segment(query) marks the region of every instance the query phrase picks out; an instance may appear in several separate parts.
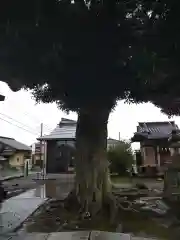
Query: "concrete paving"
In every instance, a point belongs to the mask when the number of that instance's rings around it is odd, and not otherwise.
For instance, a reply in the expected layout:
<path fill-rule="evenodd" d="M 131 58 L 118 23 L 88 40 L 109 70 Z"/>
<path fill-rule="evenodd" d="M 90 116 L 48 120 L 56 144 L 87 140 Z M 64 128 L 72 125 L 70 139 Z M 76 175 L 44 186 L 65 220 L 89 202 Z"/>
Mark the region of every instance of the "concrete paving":
<path fill-rule="evenodd" d="M 7 181 L 13 179 L 20 178 L 24 176 L 21 172 L 20 174 L 16 174 L 7 176 L 4 177 L 0 176 L 0 181 Z"/>
<path fill-rule="evenodd" d="M 24 172 L 20 171 L 14 172 L 11 171 L 7 172 L 0 171 L 0 181 L 7 181 L 15 179 L 22 178 L 24 177 Z M 31 176 L 37 173 L 36 171 L 29 171 L 29 176 Z"/>
<path fill-rule="evenodd" d="M 32 175 L 26 178 L 18 179 L 6 182 L 4 185 L 9 189 L 18 187 L 25 188 L 30 187 L 28 188 L 34 188 L 30 190 L 16 196 L 8 199 L 3 202 L 0 207 L 0 237 L 5 234 L 14 231 L 18 227 L 41 205 L 48 199 L 53 199 L 51 198 L 62 200 L 67 196 L 73 185 L 73 177 L 66 174 L 59 175 L 59 176 L 56 180 L 46 180 L 42 182 L 38 183 L 33 180 L 35 175 Z"/>
<path fill-rule="evenodd" d="M 156 240 L 151 238 L 134 237 L 129 234 L 117 233 L 104 232 L 96 231 L 78 231 L 76 232 L 59 232 L 47 234 L 43 233 L 35 233 L 25 234 L 14 236 L 7 238 L 1 239 L 4 240 Z"/>
<path fill-rule="evenodd" d="M 91 233 L 87 231 L 83 231 L 81 232 L 67 232 L 57 233 L 53 233 L 49 234 L 48 239 L 49 240 L 61 240 L 59 239 L 68 240 L 80 240 L 78 239 L 88 240 L 92 238 L 89 238 L 90 234 Z"/>
<path fill-rule="evenodd" d="M 1 236 L 7 233 L 12 232 L 24 222 L 27 218 L 29 216 L 42 204 L 47 200 L 43 195 L 43 191 L 39 190 L 39 196 L 35 196 L 37 195 L 37 190 L 39 189 L 34 189 L 29 191 L 28 191 L 19 195 L 15 197 L 13 197 L 5 201 L 1 204 L 0 215 L 0 236 Z"/>
<path fill-rule="evenodd" d="M 131 240 L 131 236 L 130 234 L 116 233 L 106 232 L 96 231 L 92 231 L 90 235 L 90 239 L 93 240 Z"/>

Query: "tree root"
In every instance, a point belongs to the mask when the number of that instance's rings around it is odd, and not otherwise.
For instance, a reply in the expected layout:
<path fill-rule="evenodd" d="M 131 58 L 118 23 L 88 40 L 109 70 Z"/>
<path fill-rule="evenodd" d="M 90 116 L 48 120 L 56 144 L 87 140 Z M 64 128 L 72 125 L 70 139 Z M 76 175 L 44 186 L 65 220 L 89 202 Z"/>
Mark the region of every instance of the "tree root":
<path fill-rule="evenodd" d="M 110 218 L 110 224 L 114 224 L 116 221 L 118 210 L 118 204 L 117 204 L 118 202 L 116 197 L 111 193 L 110 193 L 106 196 L 105 201 L 105 205 L 108 210 L 108 214 Z"/>
<path fill-rule="evenodd" d="M 110 224 L 112 224 L 116 223 L 117 216 L 118 214 L 118 210 L 121 209 L 124 211 L 136 211 L 133 207 L 131 202 L 127 200 L 124 200 L 120 199 L 112 194 L 113 193 L 108 193 L 105 198 L 104 201 L 103 205 L 99 205 L 94 202 L 90 202 L 88 210 L 85 203 L 82 205 L 79 203 L 77 195 L 75 190 L 73 190 L 64 201 L 64 206 L 67 210 L 72 211 L 76 211 L 77 213 L 77 217 L 80 221 L 81 220 L 93 219 L 93 217 L 98 215 L 99 214 L 107 214 L 109 219 L 110 219 Z"/>
<path fill-rule="evenodd" d="M 67 210 L 72 211 L 79 211 L 79 210 L 81 207 L 76 195 L 76 191 L 74 190 L 70 192 L 67 197 L 64 201 L 64 206 Z"/>
<path fill-rule="evenodd" d="M 73 190 L 73 191 L 69 193 L 68 197 L 66 198 L 64 202 L 64 206 L 67 210 L 72 211 L 77 211 L 81 219 L 87 219 L 92 217 L 100 213 L 101 212 L 106 212 L 110 218 L 111 222 L 113 222 L 115 221 L 118 210 L 119 209 L 121 209 L 125 211 L 136 211 L 133 207 L 131 202 L 127 200 L 123 199 L 123 201 L 111 193 L 107 194 L 107 195 L 105 198 L 104 204 L 101 206 L 95 203 L 90 203 L 89 208 L 87 208 L 85 202 L 83 206 L 79 203 L 78 198 L 76 194 L 76 191 Z"/>

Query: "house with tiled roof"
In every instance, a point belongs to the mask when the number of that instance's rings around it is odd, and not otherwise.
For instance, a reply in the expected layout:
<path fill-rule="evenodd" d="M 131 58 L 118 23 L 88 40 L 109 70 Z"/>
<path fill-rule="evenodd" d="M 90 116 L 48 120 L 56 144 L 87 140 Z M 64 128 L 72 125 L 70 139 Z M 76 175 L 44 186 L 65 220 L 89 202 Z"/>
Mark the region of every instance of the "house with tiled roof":
<path fill-rule="evenodd" d="M 20 169 L 24 167 L 27 161 L 28 161 L 29 167 L 30 167 L 31 152 L 31 148 L 28 146 L 18 141 L 13 138 L 6 137 L 2 136 L 0 136 L 0 163 L 1 167 L 3 166 L 17 168 L 15 169 Z"/>
<path fill-rule="evenodd" d="M 61 121 L 49 135 L 45 135 L 40 138 L 37 139 L 41 141 L 45 147 L 45 164 L 46 172 L 48 173 L 52 173 L 67 172 L 70 167 L 73 166 L 75 151 L 75 138 L 76 128 L 77 122 L 73 120 L 64 118 L 61 118 Z"/>
<path fill-rule="evenodd" d="M 170 162 L 171 161 L 171 157 L 174 151 L 179 151 L 180 143 L 179 145 L 180 130 L 176 123 L 173 121 L 167 121 L 165 122 L 140 122 L 137 127 L 137 130 L 132 138 L 132 142 L 139 142 L 140 144 L 140 149 L 142 161 L 141 162 L 141 167 L 144 172 L 148 170 L 146 169 L 151 169 L 151 171 L 157 172 L 161 172 L 165 168 L 166 164 Z"/>
<path fill-rule="evenodd" d="M 46 149 L 45 164 L 46 172 L 49 173 L 67 172 L 69 168 L 71 168 L 74 164 L 75 147 L 76 135 L 76 131 L 77 121 L 71 120 L 72 119 L 61 118 L 60 122 L 52 132 L 48 135 L 43 136 L 37 140 L 41 140 Z M 108 147 L 117 145 L 120 141 L 115 139 L 109 138 L 107 140 L 107 145 Z"/>

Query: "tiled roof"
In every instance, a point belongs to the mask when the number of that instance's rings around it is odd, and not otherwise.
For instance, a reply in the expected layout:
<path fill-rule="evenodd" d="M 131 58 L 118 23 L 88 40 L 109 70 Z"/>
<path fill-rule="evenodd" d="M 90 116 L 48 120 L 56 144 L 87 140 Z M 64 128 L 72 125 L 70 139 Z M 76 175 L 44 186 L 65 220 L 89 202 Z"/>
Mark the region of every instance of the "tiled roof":
<path fill-rule="evenodd" d="M 31 151 L 31 148 L 28 146 L 20 142 L 19 142 L 12 138 L 4 137 L 0 136 L 0 142 L 4 144 L 17 150 L 20 150 Z"/>
<path fill-rule="evenodd" d="M 137 128 L 137 133 L 134 135 L 138 135 L 137 134 L 149 139 L 155 139 L 170 138 L 172 135 L 172 131 L 180 131 L 178 127 L 175 123 L 174 121 L 168 122 L 168 121 L 166 122 L 140 122 Z"/>
<path fill-rule="evenodd" d="M 76 131 L 77 122 L 73 120 L 62 118 L 60 122 L 52 132 L 48 135 L 43 136 L 42 138 L 38 138 L 38 140 L 51 140 L 55 139 L 57 140 L 61 139 L 64 140 L 68 139 L 70 140 L 74 139 L 75 141 Z M 119 142 L 119 140 L 114 139 L 110 138 L 108 139 L 107 140 L 108 144 L 114 144 Z"/>
<path fill-rule="evenodd" d="M 59 124 L 60 125 L 67 125 L 65 126 L 70 125 L 76 125 L 77 123 L 78 122 L 70 119 L 62 118 L 61 119 L 61 120 Z"/>
<path fill-rule="evenodd" d="M 62 139 L 75 139 L 76 128 L 77 122 L 72 120 L 62 118 L 61 121 L 52 132 L 48 135 L 43 136 L 42 138 L 37 138 L 40 139 L 45 140 Z"/>

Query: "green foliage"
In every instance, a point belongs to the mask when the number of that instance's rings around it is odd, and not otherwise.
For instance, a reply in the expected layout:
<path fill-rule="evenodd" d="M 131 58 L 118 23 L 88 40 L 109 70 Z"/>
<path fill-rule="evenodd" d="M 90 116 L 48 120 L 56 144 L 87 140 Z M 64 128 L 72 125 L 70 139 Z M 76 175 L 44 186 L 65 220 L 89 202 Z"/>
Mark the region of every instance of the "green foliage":
<path fill-rule="evenodd" d="M 111 173 L 117 173 L 120 175 L 128 174 L 127 173 L 127 169 L 131 167 L 133 162 L 133 155 L 131 145 L 129 142 L 121 141 L 119 144 L 113 147 L 110 147 L 107 152 L 108 159 L 110 163 L 110 169 Z"/>
<path fill-rule="evenodd" d="M 29 1 L 19 0 L 0 1 L 0 79 L 5 80 L 14 91 L 23 87 L 32 89 L 35 101 L 55 102 L 64 110 L 78 111 L 82 109 L 99 109 L 105 106 L 110 109 L 114 106 L 117 99 L 124 99 L 128 102 L 144 102 L 151 101 L 169 114 L 179 114 L 179 97 L 180 87 L 179 80 L 180 72 L 179 59 L 180 51 L 179 42 L 180 16 L 179 12 L 180 6 L 179 0 L 152 1 L 144 0 L 93 0 L 89 1 L 79 0 L 72 1 L 68 0 L 33 0 Z"/>

